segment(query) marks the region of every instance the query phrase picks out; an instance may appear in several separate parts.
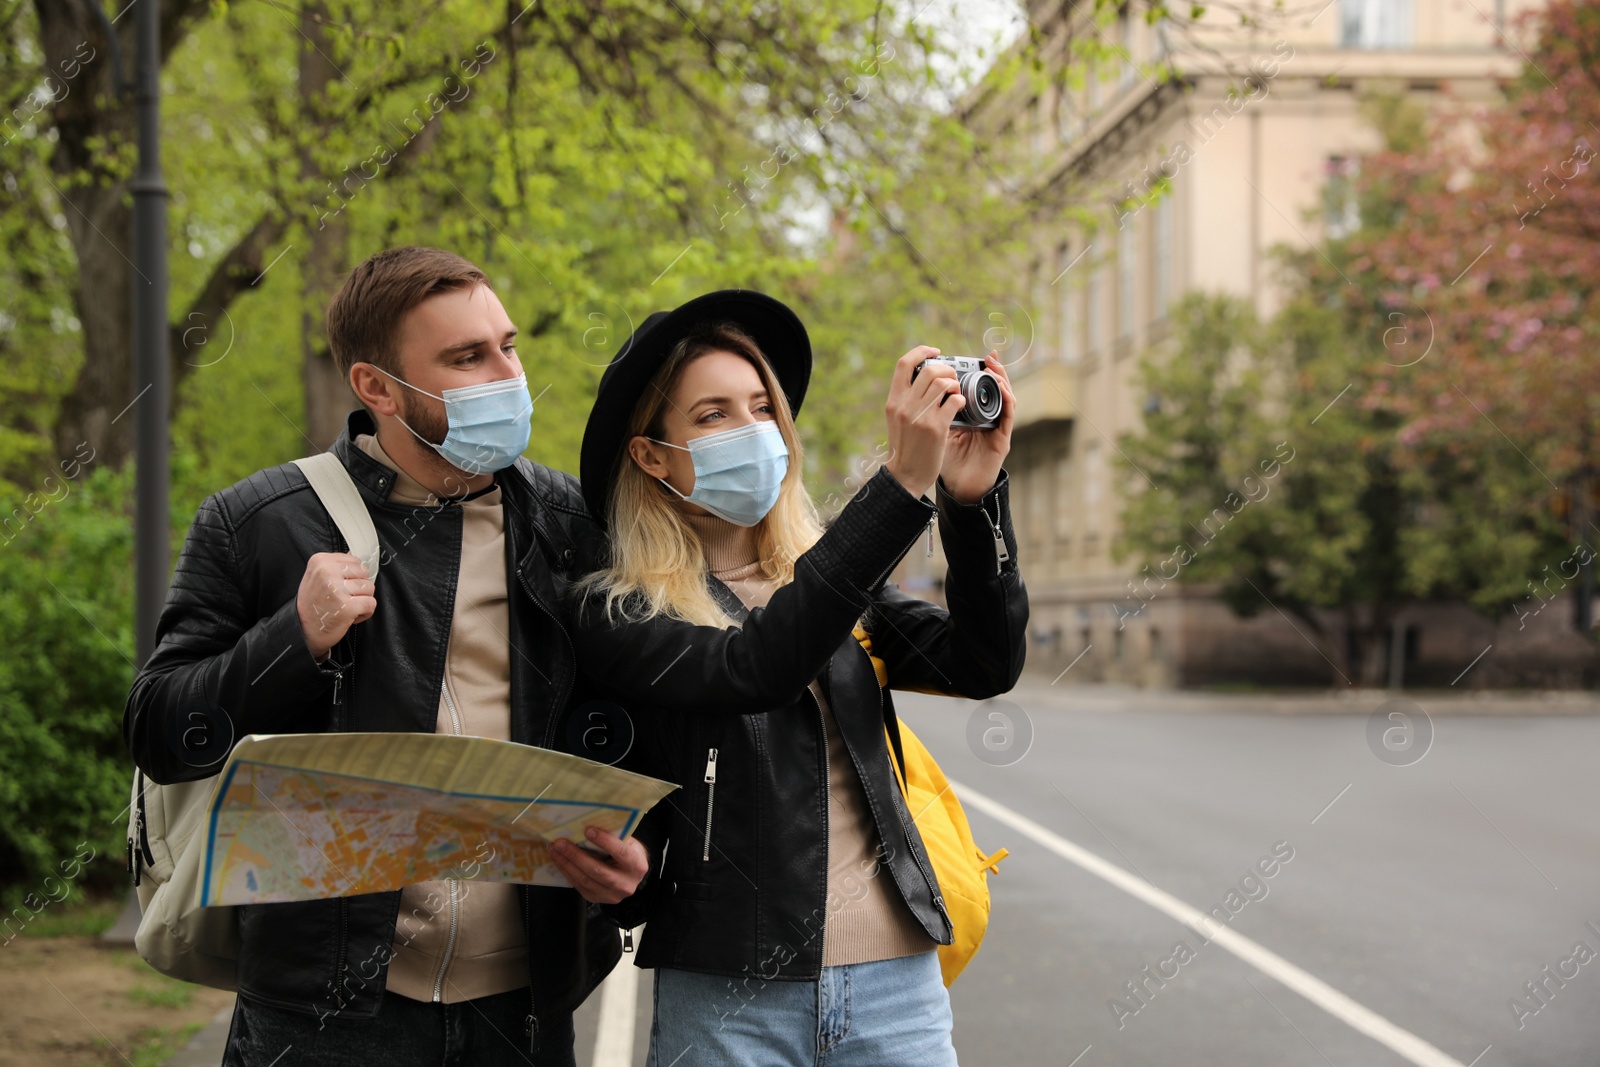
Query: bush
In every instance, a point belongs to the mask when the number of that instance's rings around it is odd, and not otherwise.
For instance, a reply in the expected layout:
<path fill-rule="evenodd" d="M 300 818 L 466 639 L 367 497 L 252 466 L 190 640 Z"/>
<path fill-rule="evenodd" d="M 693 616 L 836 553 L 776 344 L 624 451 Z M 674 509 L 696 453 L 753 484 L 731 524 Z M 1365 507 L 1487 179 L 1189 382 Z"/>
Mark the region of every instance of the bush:
<path fill-rule="evenodd" d="M 31 896 L 30 908 L 65 896 L 69 889 L 102 890 L 120 887 L 125 856 L 126 811 L 132 768 L 121 734 L 122 709 L 134 674 L 131 496 L 132 466 L 122 471 L 88 468 L 77 479 L 60 482 L 55 496 L 35 509 L 22 505 L 29 518 L 0 529 L 0 755 L 0 899 L 9 911 Z"/>

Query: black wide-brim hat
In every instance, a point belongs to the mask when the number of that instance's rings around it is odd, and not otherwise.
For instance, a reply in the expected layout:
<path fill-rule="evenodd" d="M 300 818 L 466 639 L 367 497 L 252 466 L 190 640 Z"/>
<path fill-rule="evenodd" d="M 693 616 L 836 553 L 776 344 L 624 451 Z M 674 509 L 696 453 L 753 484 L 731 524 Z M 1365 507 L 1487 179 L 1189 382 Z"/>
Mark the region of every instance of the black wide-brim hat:
<path fill-rule="evenodd" d="M 659 311 L 650 314 L 622 346 L 601 377 L 595 402 L 588 418 L 581 447 L 580 474 L 583 495 L 591 515 L 605 524 L 612 486 L 619 471 L 633 414 L 642 394 L 675 345 L 687 335 L 720 324 L 733 324 L 750 336 L 771 365 L 793 413 L 799 412 L 810 378 L 812 355 L 808 334 L 795 312 L 779 301 L 755 290 L 733 289 L 704 294 L 669 312 Z"/>

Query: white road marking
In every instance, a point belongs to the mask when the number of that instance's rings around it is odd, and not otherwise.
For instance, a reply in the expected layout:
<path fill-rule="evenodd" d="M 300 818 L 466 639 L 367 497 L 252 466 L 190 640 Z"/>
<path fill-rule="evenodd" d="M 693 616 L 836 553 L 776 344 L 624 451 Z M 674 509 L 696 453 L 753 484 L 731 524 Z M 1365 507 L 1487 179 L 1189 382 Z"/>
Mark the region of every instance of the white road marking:
<path fill-rule="evenodd" d="M 1053 832 L 1008 807 L 960 783 L 951 782 L 961 801 L 1019 832 L 1054 853 L 1178 921 L 1348 1025 L 1385 1046 L 1418 1067 L 1460 1067 L 1464 1065 L 1417 1036 L 1401 1028 L 1317 978 L 1243 935 L 1220 925 L 1194 907 Z"/>
<path fill-rule="evenodd" d="M 634 1061 L 634 1037 L 640 969 L 634 965 L 634 955 L 625 954 L 601 985 L 596 1042 L 592 1063 L 593 1067 L 631 1067 Z M 636 941 L 641 929 L 635 929 Z"/>

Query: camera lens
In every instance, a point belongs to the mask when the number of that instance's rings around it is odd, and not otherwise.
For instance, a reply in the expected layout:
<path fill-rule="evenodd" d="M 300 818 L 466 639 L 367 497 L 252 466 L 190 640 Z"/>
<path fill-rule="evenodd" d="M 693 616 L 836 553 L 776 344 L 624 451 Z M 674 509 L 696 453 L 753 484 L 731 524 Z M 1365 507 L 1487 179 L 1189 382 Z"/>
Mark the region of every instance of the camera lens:
<path fill-rule="evenodd" d="M 987 370 L 973 373 L 963 382 L 963 392 L 966 397 L 973 421 L 992 422 L 997 420 L 1002 410 L 1003 396 L 997 378 Z"/>

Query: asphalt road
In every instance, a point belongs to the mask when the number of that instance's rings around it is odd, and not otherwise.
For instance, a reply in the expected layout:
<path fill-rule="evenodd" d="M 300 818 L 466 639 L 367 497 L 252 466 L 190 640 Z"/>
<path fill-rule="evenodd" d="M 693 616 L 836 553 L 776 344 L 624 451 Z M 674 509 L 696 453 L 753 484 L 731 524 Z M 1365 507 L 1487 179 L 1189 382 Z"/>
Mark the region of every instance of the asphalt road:
<path fill-rule="evenodd" d="M 1367 723 L 1380 704 L 1314 699 L 1295 703 L 1034 687 L 993 705 L 915 696 L 896 697 L 902 712 L 956 782 L 1132 876 L 1117 884 L 967 801 L 979 845 L 1012 850 L 991 885 L 994 909 L 985 947 L 952 990 L 958 1051 L 964 1064 L 1046 1065 L 1441 1065 L 1568 1067 L 1600 1063 L 1600 869 L 1600 829 L 1595 820 L 1600 721 L 1593 705 L 1523 701 L 1517 714 L 1485 714 L 1493 707 L 1470 701 L 1384 706 L 1370 741 Z M 1228 932 L 1209 940 L 1137 894 L 1145 883 L 1202 912 L 1221 906 Z M 997 709 L 1017 722 L 1007 751 L 1003 722 L 986 717 Z M 1264 969 L 1227 950 L 1225 939 L 1251 958 L 1271 954 Z M 978 758 L 986 728 L 1000 751 Z M 1310 1000 L 1285 983 L 1316 985 Z M 1544 998 L 1534 999 L 1524 983 L 1541 981 Z"/>
<path fill-rule="evenodd" d="M 1389 705 L 1381 695 L 1358 699 L 1227 697 L 1033 685 L 996 704 L 899 694 L 899 709 L 960 788 L 979 844 L 1012 851 L 990 883 L 994 907 L 984 948 L 952 990 L 958 1053 L 967 1067 L 1210 1067 L 1511 1067 L 1595 1067 L 1600 1061 L 1600 850 L 1596 795 L 1600 701 L 1574 695 L 1501 701 L 1452 698 Z M 638 971 L 634 983 L 619 972 L 578 1013 L 577 1063 L 604 1067 L 646 1062 L 652 975 Z M 203 1036 L 197 1062 L 215 1062 L 225 1024 Z M 1540 981 L 1544 998 L 1535 1000 L 1525 984 Z M 1199 919 L 1216 907 L 1227 922 Z"/>

